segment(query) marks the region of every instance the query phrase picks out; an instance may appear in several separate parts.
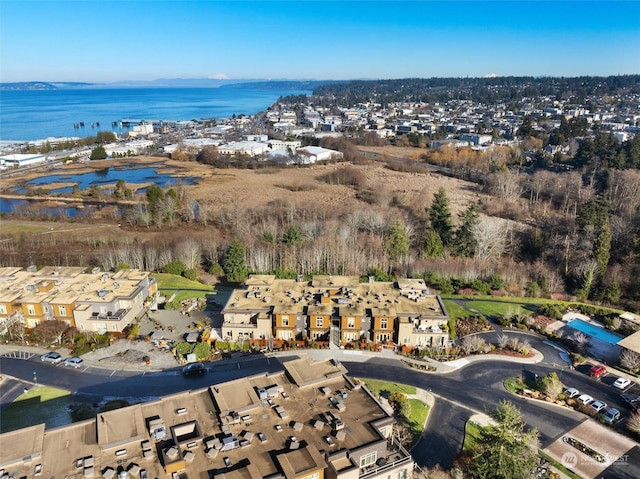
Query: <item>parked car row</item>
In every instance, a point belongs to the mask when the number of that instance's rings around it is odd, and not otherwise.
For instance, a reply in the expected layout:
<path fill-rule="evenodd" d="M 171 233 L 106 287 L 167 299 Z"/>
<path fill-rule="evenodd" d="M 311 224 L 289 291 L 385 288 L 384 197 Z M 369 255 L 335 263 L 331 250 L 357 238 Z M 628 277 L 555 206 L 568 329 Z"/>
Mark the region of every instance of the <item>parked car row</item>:
<path fill-rule="evenodd" d="M 621 414 L 619 410 L 615 408 L 607 409 L 607 403 L 601 400 L 596 400 L 591 396 L 587 394 L 581 394 L 579 390 L 573 387 L 565 389 L 564 393 L 566 397 L 575 399 L 583 405 L 588 406 L 597 414 L 603 414 L 604 421 L 609 424 L 614 424 L 621 419 Z"/>
<path fill-rule="evenodd" d="M 63 358 L 60 353 L 56 352 L 48 352 L 40 356 L 40 360 L 43 362 L 48 362 L 54 364 L 58 364 L 62 362 L 63 365 L 75 368 L 78 368 L 82 366 L 84 362 L 82 358 L 76 357 L 71 357 L 63 360 Z"/>

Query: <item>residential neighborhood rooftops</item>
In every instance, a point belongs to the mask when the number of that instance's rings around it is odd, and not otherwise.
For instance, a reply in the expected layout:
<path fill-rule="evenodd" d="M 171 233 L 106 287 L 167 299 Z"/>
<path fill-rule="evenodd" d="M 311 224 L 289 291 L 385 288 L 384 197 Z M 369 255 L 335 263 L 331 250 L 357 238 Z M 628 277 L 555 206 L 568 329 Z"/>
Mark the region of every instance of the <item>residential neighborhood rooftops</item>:
<path fill-rule="evenodd" d="M 115 476 L 110 471 L 145 469 L 149 477 L 161 477 L 174 472 L 195 477 L 211 474 L 230 478 L 255 479 L 278 476 L 287 479 L 318 473 L 322 478 L 328 466 L 350 467 L 372 478 L 378 465 L 361 457 L 383 458 L 385 473 L 390 470 L 386 457 L 393 457 L 393 468 L 405 468 L 408 474 L 414 465 L 410 455 L 390 439 L 393 420 L 369 393 L 346 376 L 343 366 L 329 360 L 317 362 L 301 359 L 284 363 L 284 371 L 273 374 L 261 374 L 211 386 L 207 388 L 179 393 L 153 401 L 98 414 L 94 419 L 48 430 L 41 425 L 0 435 L 0 465 L 6 473 L 30 477 L 38 465 L 52 477 Z M 155 435 L 158 426 L 171 433 Z M 348 398 L 338 393 L 349 389 Z M 349 464 L 341 464 L 341 458 L 347 458 Z"/>
<path fill-rule="evenodd" d="M 278 280 L 270 276 L 256 276 L 251 275 L 246 282 L 246 289 L 234 289 L 222 312 L 228 314 L 238 311 L 272 312 L 274 314 L 292 314 L 299 313 L 323 315 L 332 314 L 335 307 L 345 314 L 364 314 L 365 310 L 380 312 L 384 315 L 395 314 L 412 317 L 421 316 L 446 316 L 446 311 L 436 295 L 431 294 L 422 280 L 399 280 L 397 284 L 390 282 L 378 282 L 360 283 L 357 276 L 314 276 L 311 282 L 290 280 Z"/>

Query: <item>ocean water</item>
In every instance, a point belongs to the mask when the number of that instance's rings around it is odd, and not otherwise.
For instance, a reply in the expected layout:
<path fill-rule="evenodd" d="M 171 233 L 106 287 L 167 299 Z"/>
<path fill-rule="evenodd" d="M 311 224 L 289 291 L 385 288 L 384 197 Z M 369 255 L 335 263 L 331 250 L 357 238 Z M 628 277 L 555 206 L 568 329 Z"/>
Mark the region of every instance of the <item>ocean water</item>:
<path fill-rule="evenodd" d="M 233 114 L 252 115 L 264 110 L 277 101 L 278 97 L 293 94 L 305 94 L 311 92 L 226 88 L 84 88 L 77 89 L 6 91 L 0 92 L 0 141 L 19 141 L 43 139 L 49 137 L 81 137 L 94 136 L 99 131 L 127 132 L 127 128 L 120 127 L 120 119 L 164 120 L 169 121 L 230 118 Z M 83 121 L 84 128 L 73 127 Z M 117 126 L 112 128 L 112 122 L 117 122 Z"/>

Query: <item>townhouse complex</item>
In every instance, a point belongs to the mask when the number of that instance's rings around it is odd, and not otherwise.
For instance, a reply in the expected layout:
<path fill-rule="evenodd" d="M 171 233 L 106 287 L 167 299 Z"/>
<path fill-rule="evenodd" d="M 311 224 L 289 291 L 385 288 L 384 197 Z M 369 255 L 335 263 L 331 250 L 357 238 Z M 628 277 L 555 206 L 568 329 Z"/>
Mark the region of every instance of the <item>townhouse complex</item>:
<path fill-rule="evenodd" d="M 22 322 L 29 328 L 36 327 L 41 321 L 54 320 L 63 321 L 81 331 L 100 332 L 120 332 L 143 312 L 146 299 L 156 296 L 157 284 L 155 279 L 149 277 L 149 273 L 135 269 L 125 269 L 116 273 L 102 272 L 97 268 L 88 272 L 82 267 L 61 267 L 47 266 L 41 269 L 32 266 L 26 269 L 11 267 L 0 268 L 0 332 L 4 332 L 11 323 L 18 321 Z"/>
<path fill-rule="evenodd" d="M 49 430 L 42 424 L 0 435 L 0 468 L 2 476 L 80 479 L 96 477 L 124 479 L 171 477 L 175 479 L 199 478 L 250 479 L 409 479 L 415 463 L 406 450 L 393 437 L 394 420 L 371 394 L 357 382 L 347 376 L 343 366 L 332 360 L 314 363 L 304 358 L 284 363 L 284 371 L 274 374 L 264 374 L 215 385 L 203 389 L 183 392 L 157 400 L 99 414 L 93 419 Z"/>
<path fill-rule="evenodd" d="M 439 297 L 431 293 L 422 279 L 400 279 L 396 282 L 375 282 L 371 277 L 367 283 L 361 283 L 358 276 L 314 276 L 311 281 L 278 279 L 271 275 L 250 275 L 243 288 L 234 290 L 223 310 L 222 338 L 231 341 L 261 339 L 327 341 L 337 345 L 362 342 L 383 344 L 392 343 L 399 345 L 417 347 L 434 347 L 447 345 L 449 340 L 447 325 L 448 317 L 444 305 Z"/>

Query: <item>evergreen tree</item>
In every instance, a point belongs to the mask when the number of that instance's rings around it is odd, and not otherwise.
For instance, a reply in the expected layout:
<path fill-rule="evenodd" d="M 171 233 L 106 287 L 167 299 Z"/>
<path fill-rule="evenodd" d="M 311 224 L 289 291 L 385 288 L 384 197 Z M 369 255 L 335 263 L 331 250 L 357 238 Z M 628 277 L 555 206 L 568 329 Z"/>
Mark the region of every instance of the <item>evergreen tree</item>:
<path fill-rule="evenodd" d="M 245 261 L 245 250 L 238 240 L 234 240 L 228 248 L 224 256 L 222 267 L 226 275 L 229 282 L 242 282 L 246 277 L 248 272 Z"/>
<path fill-rule="evenodd" d="M 610 252 L 612 236 L 611 227 L 609 221 L 606 221 L 601 224 L 594 239 L 593 246 L 593 251 L 594 257 L 598 266 L 598 273 L 600 277 L 603 277 L 606 273 L 610 257 Z"/>
<path fill-rule="evenodd" d="M 389 238 L 387 244 L 387 251 L 389 258 L 393 261 L 401 260 L 407 256 L 409 251 L 409 238 L 405 226 L 398 220 L 396 220 L 391 227 Z"/>
<path fill-rule="evenodd" d="M 431 229 L 427 231 L 425 241 L 423 247 L 422 253 L 424 257 L 429 258 L 442 257 L 444 254 L 444 247 L 441 239 L 438 233 Z"/>
<path fill-rule="evenodd" d="M 303 243 L 303 239 L 302 234 L 298 226 L 292 224 L 284 234 L 282 238 L 282 242 L 288 245 L 298 245 Z"/>
<path fill-rule="evenodd" d="M 473 255 L 477 246 L 477 241 L 475 235 L 475 229 L 479 221 L 479 213 L 476 205 L 472 205 L 459 215 L 461 223 L 455 233 L 455 250 L 457 255 L 460 256 L 468 257 Z"/>
<path fill-rule="evenodd" d="M 428 211 L 429 218 L 432 229 L 437 232 L 445 247 L 451 246 L 453 239 L 453 231 L 449 201 L 443 186 L 434 195 L 434 201 Z"/>
<path fill-rule="evenodd" d="M 146 196 L 150 211 L 155 215 L 159 208 L 162 201 L 164 197 L 164 192 L 162 188 L 154 185 L 146 189 Z"/>
<path fill-rule="evenodd" d="M 90 155 L 90 160 L 99 160 L 106 159 L 108 155 L 107 154 L 103 146 L 97 146 L 97 147 L 93 149 Z"/>
<path fill-rule="evenodd" d="M 493 424 L 482 428 L 473 457 L 467 467 L 467 471 L 471 477 L 481 479 L 508 479 L 532 477 L 538 463 L 538 449 L 539 443 L 537 430 L 533 429 L 525 432 L 525 425 L 520 411 L 512 402 L 502 401 L 496 410 L 490 415 L 493 420 Z"/>

